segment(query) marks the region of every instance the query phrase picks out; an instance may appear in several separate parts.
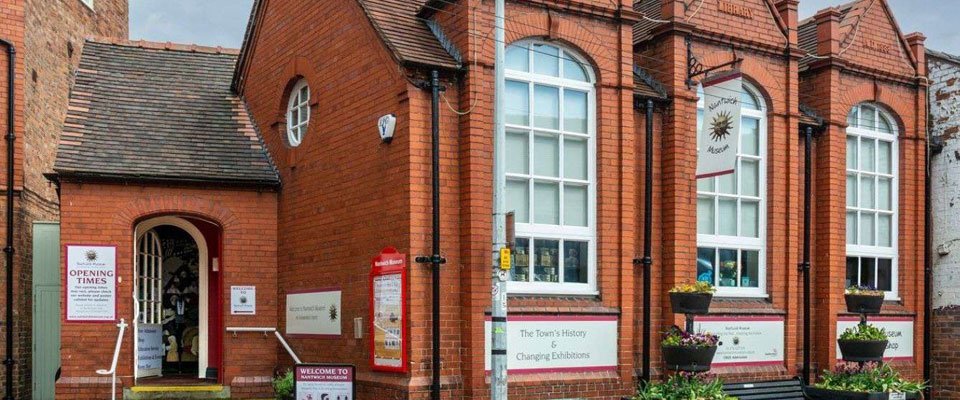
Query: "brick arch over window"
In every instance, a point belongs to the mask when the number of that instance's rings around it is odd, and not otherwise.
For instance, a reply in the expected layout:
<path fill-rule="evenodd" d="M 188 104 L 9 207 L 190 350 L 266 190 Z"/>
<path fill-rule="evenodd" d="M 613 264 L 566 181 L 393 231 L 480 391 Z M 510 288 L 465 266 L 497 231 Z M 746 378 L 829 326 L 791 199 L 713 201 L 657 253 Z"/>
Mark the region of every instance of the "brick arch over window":
<path fill-rule="evenodd" d="M 281 82 L 278 82 L 278 86 L 282 90 L 274 97 L 276 114 L 276 120 L 281 124 L 285 123 L 289 97 L 294 86 L 302 79 L 305 79 L 312 92 L 317 88 L 320 81 L 319 73 L 305 56 L 297 56 L 290 59 L 280 76 Z M 319 96 L 311 96 L 310 103 L 311 113 L 313 113 L 318 102 Z"/>
<path fill-rule="evenodd" d="M 914 99 L 900 95 L 879 85 L 872 82 L 865 82 L 855 86 L 846 88 L 840 93 L 839 101 L 834 104 L 833 114 L 839 119 L 845 120 L 847 116 L 853 108 L 862 103 L 870 103 L 880 107 L 889 114 L 897 124 L 899 137 L 915 137 L 917 133 L 911 117 L 915 112 Z"/>
<path fill-rule="evenodd" d="M 619 59 L 619 55 L 611 51 L 610 47 L 602 45 L 602 39 L 582 25 L 567 19 L 561 18 L 546 11 L 541 12 L 530 12 L 507 18 L 505 29 L 506 33 L 505 40 L 508 45 L 526 39 L 542 39 L 548 42 L 558 42 L 570 50 L 577 53 L 592 65 L 595 75 L 597 84 L 616 84 L 615 79 L 608 71 L 617 71 L 621 66 L 614 61 Z M 493 54 L 493 40 L 485 42 L 487 54 Z M 609 78 L 611 82 L 604 81 Z"/>
<path fill-rule="evenodd" d="M 239 226 L 239 219 L 232 211 L 224 207 L 215 201 L 194 196 L 165 195 L 161 196 L 142 197 L 124 204 L 114 218 L 114 226 L 123 229 L 131 228 L 141 221 L 153 217 L 165 215 L 178 215 L 199 217 L 218 224 L 225 231 Z"/>

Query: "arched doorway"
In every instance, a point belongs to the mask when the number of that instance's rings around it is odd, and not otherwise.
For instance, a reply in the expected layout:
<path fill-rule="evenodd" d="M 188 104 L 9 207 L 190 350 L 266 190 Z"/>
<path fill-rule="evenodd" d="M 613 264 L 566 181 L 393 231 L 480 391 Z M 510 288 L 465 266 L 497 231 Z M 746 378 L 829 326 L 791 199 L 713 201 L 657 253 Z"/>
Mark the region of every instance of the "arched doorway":
<path fill-rule="evenodd" d="M 188 219 L 175 216 L 165 216 L 148 219 L 138 224 L 135 229 L 135 248 L 133 296 L 135 319 L 134 336 L 135 378 L 159 376 L 173 376 L 199 378 L 207 378 L 210 352 L 209 347 L 209 246 L 203 232 Z"/>

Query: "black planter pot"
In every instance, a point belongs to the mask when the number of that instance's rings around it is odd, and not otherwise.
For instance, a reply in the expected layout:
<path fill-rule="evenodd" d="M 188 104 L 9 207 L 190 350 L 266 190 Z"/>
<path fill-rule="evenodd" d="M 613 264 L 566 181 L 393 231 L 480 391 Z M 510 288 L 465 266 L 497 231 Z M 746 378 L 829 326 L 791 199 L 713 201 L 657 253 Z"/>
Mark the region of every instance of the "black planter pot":
<path fill-rule="evenodd" d="M 702 372 L 710 370 L 710 366 L 717 350 L 717 346 L 707 347 L 662 346 L 662 352 L 667 370 L 675 370 L 691 372 Z"/>
<path fill-rule="evenodd" d="M 883 355 L 886 349 L 888 342 L 887 340 L 877 341 L 839 340 L 838 341 L 843 360 L 854 362 L 877 362 L 882 361 Z"/>
<path fill-rule="evenodd" d="M 870 393 L 852 392 L 832 390 L 818 388 L 811 386 L 806 386 L 803 391 L 808 398 L 814 400 L 890 400 L 890 393 Z M 906 393 L 906 399 L 911 400 L 920 398 L 917 393 Z"/>
<path fill-rule="evenodd" d="M 860 314 L 879 314 L 883 305 L 884 297 L 882 296 L 873 296 L 850 294 L 846 294 L 845 299 L 848 312 Z"/>
<path fill-rule="evenodd" d="M 703 315 L 708 314 L 713 295 L 708 293 L 670 293 L 671 302 L 673 313 L 680 314 L 688 314 Z"/>

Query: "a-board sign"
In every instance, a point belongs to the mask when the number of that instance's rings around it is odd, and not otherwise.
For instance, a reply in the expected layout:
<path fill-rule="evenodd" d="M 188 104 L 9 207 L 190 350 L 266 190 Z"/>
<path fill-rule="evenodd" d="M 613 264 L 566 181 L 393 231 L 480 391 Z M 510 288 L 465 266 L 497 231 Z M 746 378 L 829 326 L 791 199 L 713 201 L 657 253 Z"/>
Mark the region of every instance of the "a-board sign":
<path fill-rule="evenodd" d="M 400 372 L 407 372 L 407 318 L 405 314 L 407 293 L 406 256 L 391 247 L 382 250 L 380 254 L 372 260 L 372 266 L 370 276 L 370 326 L 371 366 L 374 371 Z"/>
<path fill-rule="evenodd" d="M 296 400 L 355 400 L 355 369 L 354 365 L 338 364 L 297 364 L 294 369 L 294 391 Z"/>
<path fill-rule="evenodd" d="M 114 322 L 117 317 L 117 287 L 116 264 L 116 246 L 108 245 L 83 245 L 67 244 L 65 248 L 66 260 L 65 258 L 64 282 L 66 311 L 65 316 L 66 322 Z"/>

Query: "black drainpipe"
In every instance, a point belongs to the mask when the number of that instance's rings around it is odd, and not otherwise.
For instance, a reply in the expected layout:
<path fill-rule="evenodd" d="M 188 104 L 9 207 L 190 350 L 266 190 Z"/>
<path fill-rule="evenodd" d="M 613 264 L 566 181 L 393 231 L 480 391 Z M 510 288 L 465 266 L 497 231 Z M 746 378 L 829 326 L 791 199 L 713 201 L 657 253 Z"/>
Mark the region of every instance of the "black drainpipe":
<path fill-rule="evenodd" d="M 645 119 L 645 181 L 644 204 L 644 230 L 643 257 L 640 261 L 644 268 L 643 275 L 643 343 L 642 366 L 642 382 L 649 382 L 651 377 L 650 357 L 651 347 L 651 293 L 652 239 L 653 176 L 653 134 L 654 126 L 653 122 L 654 104 L 653 100 L 647 98 L 645 106 L 646 110 Z"/>
<path fill-rule="evenodd" d="M 6 373 L 5 392 L 4 400 L 13 400 L 13 378 L 15 361 L 13 353 L 13 259 L 14 252 L 13 243 L 13 225 L 14 171 L 14 149 L 15 133 L 14 129 L 15 57 L 16 52 L 14 44 L 1 38 L 0 43 L 6 47 L 8 56 L 7 105 L 7 121 L 8 133 L 6 137 L 7 143 L 7 176 L 6 207 L 6 245 L 4 249 L 6 265 L 6 313 L 5 317 L 6 339 L 6 356 L 3 362 Z"/>
<path fill-rule="evenodd" d="M 812 200 L 811 185 L 811 178 L 812 172 L 811 163 L 812 143 L 814 135 L 813 127 L 807 125 L 804 129 L 804 203 L 803 230 L 803 253 L 800 271 L 803 276 L 803 350 L 802 358 L 803 364 L 802 374 L 805 384 L 811 384 L 811 367 L 810 354 L 811 334 L 810 325 L 811 321 L 810 314 L 810 279 L 811 263 L 810 258 L 811 236 L 811 204 Z"/>
<path fill-rule="evenodd" d="M 440 254 L 440 159 L 439 155 L 440 147 L 439 124 L 440 84 L 438 71 L 432 70 L 430 81 L 426 86 L 432 90 L 431 116 L 432 128 L 432 255 L 428 257 L 424 256 L 416 257 L 416 263 L 430 263 L 432 267 L 432 371 L 431 400 L 440 400 L 441 378 L 440 333 L 440 266 L 446 261 Z"/>

